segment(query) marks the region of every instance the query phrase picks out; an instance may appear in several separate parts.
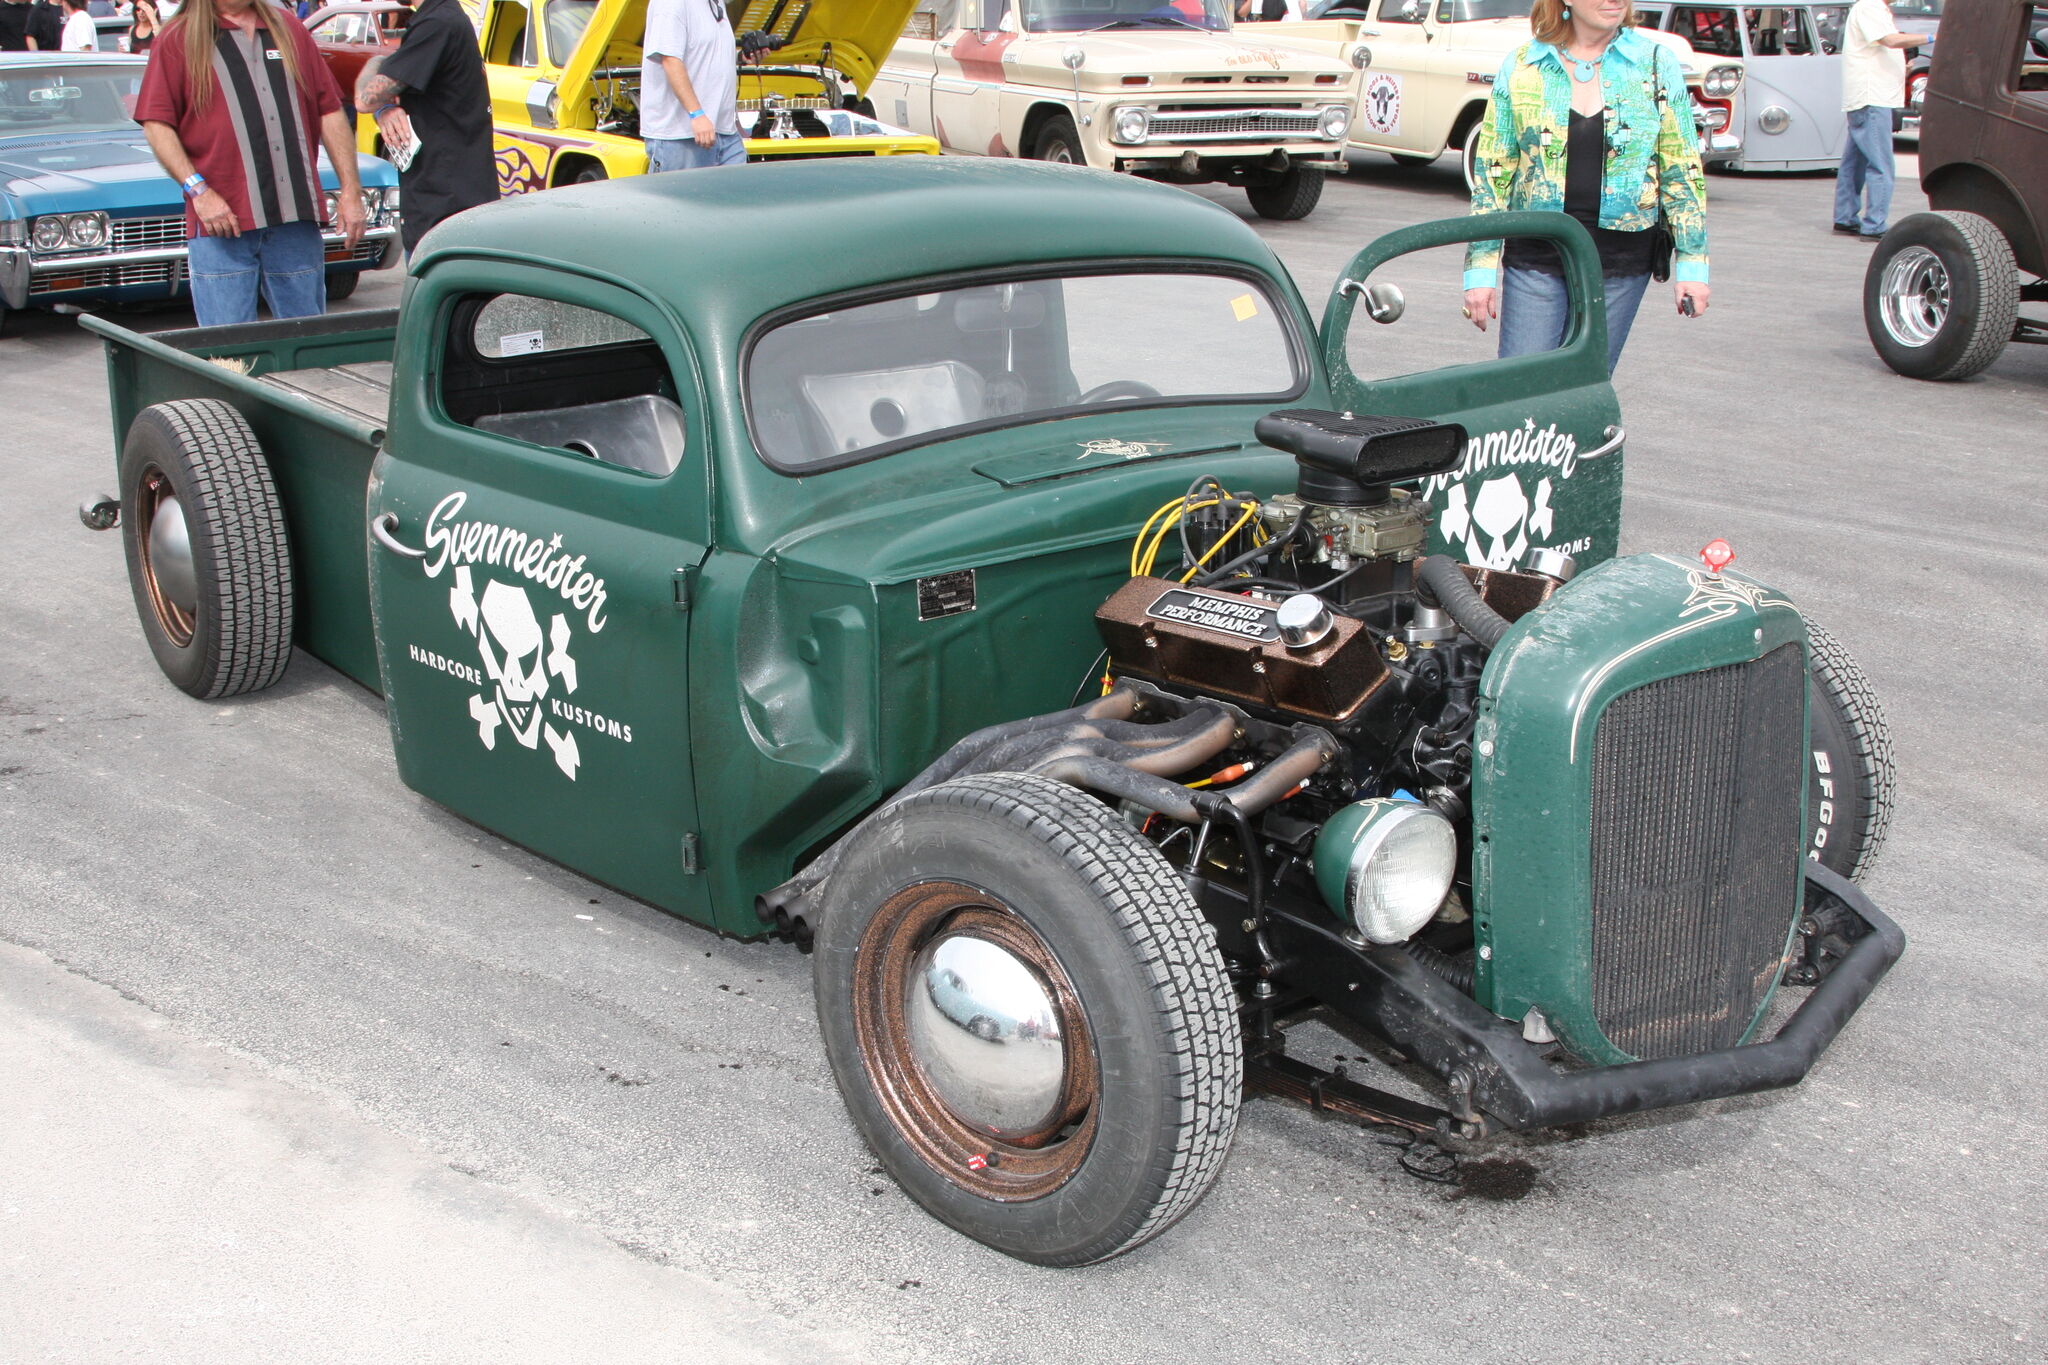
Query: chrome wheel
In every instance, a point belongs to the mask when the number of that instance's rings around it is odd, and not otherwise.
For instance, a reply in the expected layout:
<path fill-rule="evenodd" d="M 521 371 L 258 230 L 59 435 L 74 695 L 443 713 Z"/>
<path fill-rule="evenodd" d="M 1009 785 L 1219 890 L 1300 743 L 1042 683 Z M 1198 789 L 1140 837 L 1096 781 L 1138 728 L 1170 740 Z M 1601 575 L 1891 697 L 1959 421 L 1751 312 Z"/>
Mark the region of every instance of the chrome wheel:
<path fill-rule="evenodd" d="M 871 921 L 857 953 L 853 1021 L 863 1065 L 892 1124 L 924 1161 L 956 1185 L 984 1198 L 1010 1202 L 1039 1198 L 1064 1184 L 1083 1163 L 1095 1131 L 1099 1071 L 1084 1012 L 1068 975 L 1036 932 L 991 894 L 958 882 L 926 882 L 906 888 L 889 899 Z"/>
<path fill-rule="evenodd" d="M 181 648 L 192 641 L 197 609 L 197 579 L 186 516 L 168 478 L 160 468 L 152 466 L 143 473 L 135 512 L 143 585 L 150 604 L 165 635 Z"/>
<path fill-rule="evenodd" d="M 1882 320 L 1889 335 L 1903 346 L 1920 347 L 1929 344 L 1940 334 L 1951 312 L 1951 285 L 1948 270 L 1936 253 L 1924 246 L 1914 245 L 1902 250 L 1885 265 L 1879 289 Z"/>

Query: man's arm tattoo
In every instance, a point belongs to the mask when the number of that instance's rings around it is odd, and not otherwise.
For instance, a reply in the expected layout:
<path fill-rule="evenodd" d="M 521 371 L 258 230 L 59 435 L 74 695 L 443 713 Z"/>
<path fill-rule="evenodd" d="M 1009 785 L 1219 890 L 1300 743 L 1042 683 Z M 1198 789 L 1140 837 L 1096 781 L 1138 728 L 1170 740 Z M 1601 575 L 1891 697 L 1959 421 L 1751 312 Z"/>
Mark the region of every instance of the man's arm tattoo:
<path fill-rule="evenodd" d="M 364 112 L 371 112 L 395 100 L 405 87 L 393 79 L 380 73 L 366 73 L 357 82 L 354 102 L 357 109 Z"/>

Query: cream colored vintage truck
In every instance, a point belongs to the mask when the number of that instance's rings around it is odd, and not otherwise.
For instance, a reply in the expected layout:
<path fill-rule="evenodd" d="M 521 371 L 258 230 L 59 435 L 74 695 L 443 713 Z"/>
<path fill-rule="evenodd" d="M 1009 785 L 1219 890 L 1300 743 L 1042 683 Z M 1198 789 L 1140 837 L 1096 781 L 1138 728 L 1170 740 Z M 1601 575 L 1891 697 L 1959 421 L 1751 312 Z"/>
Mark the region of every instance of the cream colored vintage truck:
<path fill-rule="evenodd" d="M 1364 54 L 1356 76 L 1357 112 L 1348 139 L 1350 149 L 1388 153 L 1403 165 L 1426 165 L 1450 150 L 1462 154 L 1469 185 L 1476 140 L 1471 136 L 1483 116 L 1494 77 L 1510 51 L 1531 39 L 1529 0 L 1335 0 L 1311 11 L 1309 20 L 1246 26 L 1263 41 L 1357 61 Z M 1735 158 L 1741 147 L 1731 108 L 1745 73 L 1740 59 L 1703 55 L 1678 35 L 1645 28 L 1644 34 L 1678 52 L 1693 106 L 1703 160 L 1710 164 Z"/>
<path fill-rule="evenodd" d="M 1084 164 L 1179 184 L 1222 183 L 1243 187 L 1259 215 L 1282 220 L 1306 217 L 1319 199 L 1326 173 L 1345 169 L 1345 140 L 1353 125 L 1358 72 L 1344 52 L 1264 42 L 1261 27 L 1233 28 L 1228 0 L 921 0 L 869 91 L 878 118 L 937 138 L 947 152 Z"/>

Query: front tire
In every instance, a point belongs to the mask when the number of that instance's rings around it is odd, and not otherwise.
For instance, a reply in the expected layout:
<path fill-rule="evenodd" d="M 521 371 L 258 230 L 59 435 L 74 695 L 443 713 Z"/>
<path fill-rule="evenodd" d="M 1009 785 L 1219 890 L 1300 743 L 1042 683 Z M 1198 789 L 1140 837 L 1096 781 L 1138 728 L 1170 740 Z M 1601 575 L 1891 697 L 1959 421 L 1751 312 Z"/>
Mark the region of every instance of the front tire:
<path fill-rule="evenodd" d="M 1087 165 L 1086 157 L 1072 118 L 1065 115 L 1057 115 L 1048 119 L 1039 131 L 1032 154 L 1035 159 L 1059 164 Z"/>
<path fill-rule="evenodd" d="M 1278 173 L 1267 183 L 1247 185 L 1246 192 L 1252 207 L 1263 218 L 1278 221 L 1295 221 L 1305 218 L 1318 203 L 1324 187 L 1325 171 L 1296 165 L 1285 172 Z"/>
<path fill-rule="evenodd" d="M 1243 1075 L 1236 1001 L 1210 930 L 1178 877 L 1154 848 L 1098 801 L 1067 785 L 1024 774 L 991 774 L 936 785 L 882 811 L 858 834 L 831 879 L 828 905 L 815 939 L 815 989 L 826 1050 L 856 1128 L 905 1192 L 941 1221 L 997 1250 L 1042 1265 L 1075 1266 L 1105 1260 L 1159 1235 L 1198 1202 L 1219 1173 L 1235 1130 Z"/>
<path fill-rule="evenodd" d="M 1477 155 L 1479 139 L 1479 129 L 1476 125 L 1468 131 L 1460 151 L 1461 169 L 1468 194 L 1477 189 L 1479 178 Z"/>
<path fill-rule="evenodd" d="M 1895 771 L 1888 725 L 1872 685 L 1847 650 L 1824 628 L 1808 620 L 1809 653 L 1808 854 L 1841 875 L 1860 882 L 1871 870 L 1888 833 L 1895 793 Z"/>
<path fill-rule="evenodd" d="M 290 659 L 293 621 L 293 582 L 285 519 L 263 452 L 240 412 L 218 400 L 178 400 L 145 407 L 128 430 L 120 461 L 123 536 L 134 597 L 145 635 L 164 674 L 181 689 L 199 699 L 214 699 L 269 687 L 281 678 Z"/>
<path fill-rule="evenodd" d="M 364 272 L 356 271 L 330 272 L 326 278 L 326 296 L 329 302 L 347 299 L 356 291 Z"/>
<path fill-rule="evenodd" d="M 2013 335 L 2018 315 L 2019 275 L 2009 243 L 1989 220 L 1972 213 L 1945 211 L 1913 215 L 1896 223 L 1877 246 L 1865 276 L 1864 301 L 1865 327 L 1876 351 L 1891 369 L 1909 377 L 1941 381 L 1961 380 L 1984 369 L 1997 358 Z"/>

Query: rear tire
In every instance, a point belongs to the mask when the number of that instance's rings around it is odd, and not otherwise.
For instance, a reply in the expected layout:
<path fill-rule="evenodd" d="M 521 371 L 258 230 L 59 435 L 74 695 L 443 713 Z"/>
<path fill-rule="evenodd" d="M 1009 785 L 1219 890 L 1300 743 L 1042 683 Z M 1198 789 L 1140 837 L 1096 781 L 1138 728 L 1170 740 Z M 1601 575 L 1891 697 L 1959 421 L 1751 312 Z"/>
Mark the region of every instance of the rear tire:
<path fill-rule="evenodd" d="M 1889 367 L 1907 377 L 1941 381 L 1959 380 L 1982 371 L 2000 355 L 2013 334 L 2018 315 L 2019 274 L 2009 243 L 1988 219 L 1966 212 L 1943 211 L 1913 215 L 1895 224 L 1877 246 L 1866 272 L 1864 299 L 1865 326 L 1874 348 Z"/>
<path fill-rule="evenodd" d="M 1041 777 L 1002 772 L 935 785 L 881 812 L 863 828 L 833 874 L 814 949 L 815 992 L 826 1051 L 857 1130 L 907 1194 L 941 1221 L 997 1250 L 1040 1265 L 1075 1266 L 1105 1260 L 1157 1236 L 1196 1204 L 1219 1173 L 1236 1126 L 1242 1083 L 1242 1042 L 1231 988 L 1210 929 L 1171 866 L 1125 822 L 1084 792 Z"/>
<path fill-rule="evenodd" d="M 1276 175 L 1269 183 L 1247 185 L 1246 192 L 1252 207 L 1263 218 L 1278 221 L 1295 221 L 1307 217 L 1318 203 L 1324 187 L 1325 172 L 1319 169 L 1296 166 Z"/>
<path fill-rule="evenodd" d="M 1808 854 L 1842 875 L 1859 882 L 1872 870 L 1888 832 L 1895 795 L 1895 773 L 1888 725 L 1873 688 L 1851 655 L 1826 629 L 1809 620 L 1810 659 L 1809 698 L 1811 736 L 1808 758 Z"/>
<path fill-rule="evenodd" d="M 129 429 L 120 457 L 121 521 L 131 583 L 144 634 L 165 676 L 192 697 L 214 699 L 269 687 L 282 677 L 290 658 L 293 622 L 293 582 L 285 519 L 267 463 L 246 421 L 232 406 L 215 400 L 178 400 L 144 408 Z"/>
<path fill-rule="evenodd" d="M 609 179 L 608 173 L 602 165 L 593 163 L 580 167 L 569 183 L 578 184 L 600 183 Z"/>

